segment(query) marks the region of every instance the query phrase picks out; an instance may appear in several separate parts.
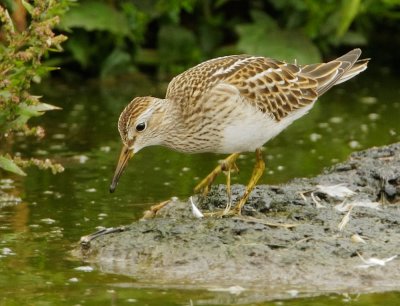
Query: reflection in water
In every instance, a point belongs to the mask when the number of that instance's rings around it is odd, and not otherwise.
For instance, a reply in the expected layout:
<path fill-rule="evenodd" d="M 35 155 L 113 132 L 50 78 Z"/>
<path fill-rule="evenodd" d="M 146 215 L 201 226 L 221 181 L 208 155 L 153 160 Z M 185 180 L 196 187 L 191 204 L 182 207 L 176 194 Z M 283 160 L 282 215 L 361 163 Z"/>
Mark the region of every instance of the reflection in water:
<path fill-rule="evenodd" d="M 12 230 L 16 232 L 24 232 L 28 231 L 29 227 L 29 214 L 30 210 L 28 204 L 29 203 L 23 202 L 15 206 L 15 213 L 12 219 Z"/>
<path fill-rule="evenodd" d="M 69 252 L 81 236 L 95 231 L 99 228 L 127 224 L 137 220 L 150 205 L 174 196 L 185 198 L 191 194 L 196 182 L 210 171 L 224 155 L 205 154 L 191 155 L 182 154 L 158 147 L 147 148 L 137 154 L 126 170 L 115 194 L 109 194 L 108 189 L 121 144 L 116 125 L 119 113 L 133 96 L 147 94 L 162 96 L 160 89 L 145 80 L 136 80 L 127 84 L 102 85 L 54 83 L 48 88 L 37 90 L 45 95 L 44 101 L 63 107 L 62 111 L 49 113 L 40 120 L 47 130 L 46 143 L 29 142 L 25 139 L 15 144 L 17 151 L 39 157 L 51 155 L 66 168 L 64 173 L 54 176 L 48 172 L 30 169 L 26 178 L 13 177 L 15 188 L 9 191 L 23 199 L 23 203 L 0 208 L 0 286 L 2 290 L 0 304 L 85 304 L 106 303 L 117 304 L 132 303 L 154 305 L 196 304 L 260 303 L 266 299 L 264 293 L 246 291 L 237 296 L 226 292 L 216 292 L 185 285 L 191 290 L 163 289 L 162 285 L 143 284 L 127 277 L 105 274 L 100 271 L 86 272 L 74 269 L 85 264 L 69 259 Z M 369 72 L 370 76 L 377 75 L 377 79 L 367 80 L 368 74 L 362 75 L 355 81 L 344 84 L 325 95 L 308 115 L 298 121 L 267 145 L 264 153 L 267 164 L 267 170 L 260 183 L 273 184 L 284 182 L 292 178 L 317 174 L 325 167 L 345 159 L 354 150 L 400 141 L 398 118 L 400 108 L 398 80 Z M 334 305 L 349 298 L 354 305 L 372 305 L 378 300 L 393 304 L 400 300 L 399 293 L 346 296 L 339 295 L 283 301 L 284 305 Z M 234 182 L 247 182 L 254 161 L 253 154 L 242 154 L 238 161 L 240 172 L 232 178 Z M 221 176 L 217 182 L 225 182 Z"/>

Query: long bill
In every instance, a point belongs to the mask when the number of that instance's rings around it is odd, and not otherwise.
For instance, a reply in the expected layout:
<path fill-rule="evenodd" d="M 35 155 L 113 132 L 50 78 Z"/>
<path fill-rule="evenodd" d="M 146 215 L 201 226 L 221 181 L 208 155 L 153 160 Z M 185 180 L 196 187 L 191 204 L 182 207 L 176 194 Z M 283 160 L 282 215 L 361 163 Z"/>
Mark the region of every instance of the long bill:
<path fill-rule="evenodd" d="M 110 193 L 114 192 L 117 186 L 119 179 L 127 165 L 129 160 L 134 154 L 132 150 L 130 150 L 128 146 L 124 145 L 121 151 L 117 166 L 109 189 Z"/>

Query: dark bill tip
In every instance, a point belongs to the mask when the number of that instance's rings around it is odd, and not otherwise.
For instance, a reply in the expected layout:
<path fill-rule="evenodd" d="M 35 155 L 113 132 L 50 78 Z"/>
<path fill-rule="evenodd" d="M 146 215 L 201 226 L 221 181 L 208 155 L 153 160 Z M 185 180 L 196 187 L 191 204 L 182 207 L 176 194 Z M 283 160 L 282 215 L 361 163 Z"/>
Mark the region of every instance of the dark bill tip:
<path fill-rule="evenodd" d="M 117 182 L 113 182 L 110 184 L 109 191 L 110 193 L 114 193 L 115 190 L 117 185 Z"/>
<path fill-rule="evenodd" d="M 133 155 L 132 151 L 126 146 L 124 145 L 121 151 L 117 166 L 111 183 L 109 189 L 110 193 L 114 192 L 118 184 L 119 179 L 127 165 L 129 160 Z"/>

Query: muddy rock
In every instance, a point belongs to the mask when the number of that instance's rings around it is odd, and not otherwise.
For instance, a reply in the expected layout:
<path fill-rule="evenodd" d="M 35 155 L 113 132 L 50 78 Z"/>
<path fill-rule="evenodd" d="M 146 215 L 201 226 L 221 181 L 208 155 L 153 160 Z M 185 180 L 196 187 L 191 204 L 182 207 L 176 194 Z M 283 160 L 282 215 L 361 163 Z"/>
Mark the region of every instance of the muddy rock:
<path fill-rule="evenodd" d="M 96 265 L 105 272 L 129 275 L 139 281 L 171 287 L 178 286 L 211 288 L 215 287 L 240 288 L 247 290 L 256 290 L 271 298 L 283 297 L 294 290 L 304 294 L 314 294 L 330 292 L 368 292 L 400 289 L 400 253 L 400 143 L 353 153 L 348 160 L 332 167 L 316 177 L 295 179 L 286 184 L 271 186 L 262 185 L 255 188 L 243 210 L 243 217 L 206 217 L 198 219 L 193 216 L 190 202 L 172 201 L 153 218 L 93 235 L 86 236 L 74 251 L 74 255 Z M 207 197 L 194 196 L 192 200 L 202 212 L 222 210 L 226 204 L 226 194 L 225 185 L 213 186 Z M 243 194 L 244 186 L 234 185 L 231 190 L 234 203 Z"/>

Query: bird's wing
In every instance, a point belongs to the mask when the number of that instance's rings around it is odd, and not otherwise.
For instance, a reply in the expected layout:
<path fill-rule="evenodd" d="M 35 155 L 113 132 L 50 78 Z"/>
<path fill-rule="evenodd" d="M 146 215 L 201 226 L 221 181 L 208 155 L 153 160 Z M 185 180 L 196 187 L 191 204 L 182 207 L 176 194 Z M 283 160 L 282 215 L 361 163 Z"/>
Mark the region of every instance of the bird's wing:
<path fill-rule="evenodd" d="M 213 59 L 203 62 L 194 67 L 193 67 L 178 75 L 172 79 L 168 86 L 166 96 L 167 99 L 192 100 L 200 99 L 202 95 L 226 78 L 227 74 L 220 73 L 230 71 L 233 73 L 243 68 L 253 57 L 245 55 L 233 55 Z"/>
<path fill-rule="evenodd" d="M 338 58 L 327 63 L 323 63 L 307 65 L 301 67 L 302 73 L 307 76 L 316 79 L 318 83 L 317 91 L 319 96 L 320 96 L 331 88 L 335 85 L 339 84 L 348 80 L 357 75 L 366 69 L 369 59 L 358 60 L 361 54 L 361 49 L 354 49 L 349 52 Z"/>
<path fill-rule="evenodd" d="M 301 108 L 312 103 L 321 95 L 343 78 L 347 79 L 347 75 L 353 77 L 352 68 L 361 53 L 360 49 L 355 49 L 339 58 L 327 63 L 300 66 L 268 58 L 244 55 L 227 56 L 207 61 L 196 66 L 175 77 L 168 86 L 166 98 L 175 100 L 184 107 L 188 104 L 192 105 L 204 101 L 203 97 L 217 86 L 226 85 L 233 85 L 244 100 L 263 112 L 271 116 L 278 121 L 285 117 L 293 111 Z M 361 68 L 365 69 L 366 63 L 360 62 Z"/>
<path fill-rule="evenodd" d="M 268 58 L 258 57 L 251 61 L 245 68 L 239 69 L 233 74 L 223 81 L 237 87 L 244 100 L 256 107 L 261 111 L 271 116 L 278 121 L 285 117 L 293 111 L 301 108 L 314 102 L 318 96 L 317 90 L 318 86 L 318 82 L 314 79 L 303 74 L 300 67 L 293 64 L 286 63 Z"/>

